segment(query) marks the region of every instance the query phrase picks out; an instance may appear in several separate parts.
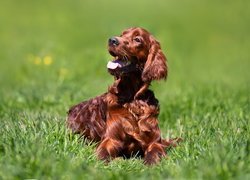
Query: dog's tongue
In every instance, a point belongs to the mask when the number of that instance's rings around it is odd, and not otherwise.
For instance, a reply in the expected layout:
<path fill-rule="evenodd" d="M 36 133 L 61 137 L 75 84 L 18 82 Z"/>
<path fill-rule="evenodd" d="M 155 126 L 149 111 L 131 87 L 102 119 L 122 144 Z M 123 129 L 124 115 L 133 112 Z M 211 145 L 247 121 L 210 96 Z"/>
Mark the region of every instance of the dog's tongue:
<path fill-rule="evenodd" d="M 121 64 L 117 61 L 109 61 L 107 65 L 107 68 L 110 69 L 116 69 L 117 67 L 121 67 Z"/>

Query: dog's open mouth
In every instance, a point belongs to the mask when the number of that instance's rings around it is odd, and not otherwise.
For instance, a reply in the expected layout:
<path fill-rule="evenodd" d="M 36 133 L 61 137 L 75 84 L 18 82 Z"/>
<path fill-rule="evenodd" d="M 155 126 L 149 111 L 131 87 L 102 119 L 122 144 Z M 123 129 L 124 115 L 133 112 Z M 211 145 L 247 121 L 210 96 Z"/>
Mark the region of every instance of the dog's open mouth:
<path fill-rule="evenodd" d="M 118 68 L 122 68 L 130 65 L 131 63 L 131 61 L 129 61 L 128 57 L 124 56 L 118 56 L 116 55 L 112 52 L 109 53 L 114 57 L 114 60 L 108 62 L 107 67 L 108 69 L 112 69 L 113 70 Z"/>
<path fill-rule="evenodd" d="M 109 69 L 113 69 L 122 68 L 127 66 L 131 64 L 131 62 L 127 60 L 119 59 L 119 58 L 108 62 L 107 67 Z"/>

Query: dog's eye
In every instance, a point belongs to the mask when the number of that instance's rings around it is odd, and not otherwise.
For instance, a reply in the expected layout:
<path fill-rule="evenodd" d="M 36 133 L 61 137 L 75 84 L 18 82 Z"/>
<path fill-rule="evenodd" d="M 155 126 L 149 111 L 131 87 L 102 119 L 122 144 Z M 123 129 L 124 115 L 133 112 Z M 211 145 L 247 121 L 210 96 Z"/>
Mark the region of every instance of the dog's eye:
<path fill-rule="evenodd" d="M 137 37 L 133 39 L 134 41 L 140 43 L 141 41 L 141 39 Z"/>

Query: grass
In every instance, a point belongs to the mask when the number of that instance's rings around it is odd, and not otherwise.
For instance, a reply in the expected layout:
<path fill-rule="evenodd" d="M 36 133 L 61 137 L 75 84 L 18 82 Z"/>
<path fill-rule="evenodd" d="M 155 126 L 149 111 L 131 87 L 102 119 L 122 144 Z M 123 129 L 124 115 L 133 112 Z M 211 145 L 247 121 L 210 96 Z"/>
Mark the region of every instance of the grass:
<path fill-rule="evenodd" d="M 249 31 L 250 3 L 245 0 L 221 2 L 213 0 L 209 1 L 201 1 L 195 0 L 178 2 L 173 0 L 144 1 L 140 0 L 135 2 L 131 0 L 123 1 L 80 0 L 74 1 L 38 1 L 26 0 L 25 2 L 10 0 L 1 3 L 0 10 L 0 122 L 0 179 L 141 179 L 250 179 L 250 94 L 250 78 L 249 74 L 250 62 L 249 50 L 250 44 Z M 94 145 L 79 139 L 78 135 L 73 135 L 65 128 L 66 112 L 71 105 L 105 92 L 108 86 L 112 82 L 112 78 L 106 71 L 106 63 L 111 58 L 106 49 L 106 44 L 108 37 L 118 34 L 124 29 L 131 26 L 141 26 L 149 30 L 160 40 L 162 47 L 168 58 L 170 70 L 167 82 L 153 83 L 152 87 L 161 104 L 160 125 L 163 137 L 181 137 L 185 140 L 176 148 L 168 151 L 168 158 L 163 160 L 157 166 L 147 167 L 142 164 L 142 160 L 134 158 L 127 160 L 117 159 L 106 165 L 96 159 Z"/>

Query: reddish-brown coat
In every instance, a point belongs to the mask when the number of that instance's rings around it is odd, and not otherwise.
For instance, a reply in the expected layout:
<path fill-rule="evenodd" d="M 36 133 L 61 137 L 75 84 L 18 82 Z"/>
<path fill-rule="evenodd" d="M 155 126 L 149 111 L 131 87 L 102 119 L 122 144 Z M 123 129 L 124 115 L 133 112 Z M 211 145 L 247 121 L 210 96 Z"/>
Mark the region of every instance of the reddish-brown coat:
<path fill-rule="evenodd" d="M 151 81 L 163 79 L 167 77 L 167 69 L 166 58 L 162 52 L 159 42 L 156 41 L 152 35 L 142 28 L 131 28 L 124 31 L 121 36 L 117 37 L 119 41 L 119 45 L 113 46 L 109 45 L 109 52 L 117 56 L 124 56 L 133 62 L 135 70 L 126 71 L 116 70 L 108 71 L 116 77 L 113 85 L 109 89 L 107 93 L 74 106 L 69 110 L 67 123 L 74 133 L 80 133 L 89 140 L 99 142 L 96 152 L 99 159 L 105 160 L 107 162 L 119 156 L 128 157 L 135 155 L 139 155 L 144 158 L 144 162 L 149 165 L 159 162 L 162 157 L 166 156 L 165 148 L 175 145 L 178 139 L 168 140 L 162 140 L 157 118 L 160 110 L 158 102 L 152 91 L 148 89 Z M 132 42 L 135 36 L 142 39 L 140 44 Z"/>

